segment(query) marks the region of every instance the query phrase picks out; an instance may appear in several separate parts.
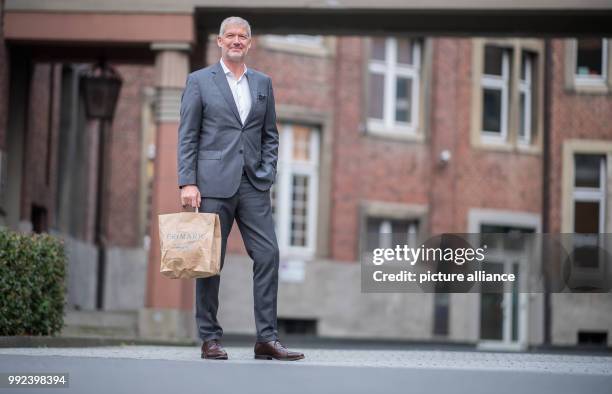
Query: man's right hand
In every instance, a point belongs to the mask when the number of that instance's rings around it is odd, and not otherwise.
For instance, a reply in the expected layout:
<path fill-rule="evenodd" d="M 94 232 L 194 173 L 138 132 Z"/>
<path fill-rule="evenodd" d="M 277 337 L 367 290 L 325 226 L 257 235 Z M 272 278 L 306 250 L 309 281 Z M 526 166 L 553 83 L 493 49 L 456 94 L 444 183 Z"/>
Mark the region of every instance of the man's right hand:
<path fill-rule="evenodd" d="M 196 185 L 186 185 L 181 188 L 181 203 L 183 207 L 190 206 L 194 208 L 200 208 L 201 198 L 200 191 Z"/>

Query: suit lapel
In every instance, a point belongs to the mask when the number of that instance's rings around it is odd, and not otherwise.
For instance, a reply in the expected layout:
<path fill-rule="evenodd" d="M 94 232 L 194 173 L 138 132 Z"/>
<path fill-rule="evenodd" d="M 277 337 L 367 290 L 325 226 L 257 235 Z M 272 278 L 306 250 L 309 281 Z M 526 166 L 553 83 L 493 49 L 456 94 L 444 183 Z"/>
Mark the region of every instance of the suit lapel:
<path fill-rule="evenodd" d="M 257 99 L 256 95 L 257 89 L 257 79 L 251 69 L 247 67 L 247 75 L 248 81 L 251 97 L 251 105 L 250 110 L 245 120 L 245 125 L 247 125 L 253 114 L 257 103 Z"/>
<path fill-rule="evenodd" d="M 238 110 L 235 102 L 225 74 L 221 65 L 218 61 L 215 73 L 213 79 L 215 83 L 221 92 L 224 98 L 230 107 L 236 118 L 241 125 L 242 124 Z"/>

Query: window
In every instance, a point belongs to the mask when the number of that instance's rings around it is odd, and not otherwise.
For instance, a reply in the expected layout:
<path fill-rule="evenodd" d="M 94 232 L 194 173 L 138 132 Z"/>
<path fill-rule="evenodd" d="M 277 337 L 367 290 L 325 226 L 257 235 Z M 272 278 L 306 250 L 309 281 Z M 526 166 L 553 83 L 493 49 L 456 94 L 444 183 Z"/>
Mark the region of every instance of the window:
<path fill-rule="evenodd" d="M 366 88 L 367 102 L 367 127 L 370 132 L 389 132 L 399 134 L 415 134 L 419 125 L 419 94 L 421 62 L 421 41 L 416 39 L 393 37 L 377 37 L 371 39 L 368 67 L 368 84 Z"/>
<path fill-rule="evenodd" d="M 565 88 L 568 93 L 591 94 L 610 94 L 612 91 L 612 78 L 609 77 L 612 70 L 612 39 L 601 37 L 587 37 L 583 38 L 566 40 L 564 49 L 565 57 L 564 61 L 565 69 L 564 75 L 565 79 Z"/>
<path fill-rule="evenodd" d="M 573 195 L 572 201 L 573 211 L 573 232 L 571 250 L 571 275 L 566 283 L 570 289 L 591 291 L 606 289 L 605 278 L 605 269 L 607 258 L 602 245 L 604 241 L 598 234 L 605 232 L 606 193 L 606 156 L 602 154 L 575 153 L 573 157 L 574 164 Z"/>
<path fill-rule="evenodd" d="M 398 219 L 391 219 L 375 217 L 368 217 L 366 224 L 367 230 L 366 251 L 371 251 L 377 248 L 393 248 L 397 245 L 405 245 L 416 246 L 418 234 L 418 220 Z"/>
<path fill-rule="evenodd" d="M 590 234 L 605 233 L 605 189 L 606 177 L 605 170 L 606 166 L 605 155 L 574 154 L 574 187 L 573 196 L 574 226 L 573 233 Z"/>
<path fill-rule="evenodd" d="M 575 78 L 576 83 L 585 85 L 594 84 L 604 84 L 607 77 L 607 40 L 598 38 L 576 39 L 576 55 Z"/>
<path fill-rule="evenodd" d="M 607 331 L 591 331 L 579 330 L 578 333 L 578 340 L 577 342 L 579 346 L 600 346 L 605 349 L 608 342 L 607 339 L 608 335 Z"/>
<path fill-rule="evenodd" d="M 532 39 L 474 39 L 473 64 L 473 77 L 471 141 L 475 146 L 506 151 L 516 150 L 528 153 L 538 153 L 541 148 L 543 97 L 542 65 L 540 59 L 544 52 L 544 41 Z"/>
<path fill-rule="evenodd" d="M 285 124 L 278 127 L 280 136 L 279 153 L 276 182 L 271 189 L 271 198 L 280 250 L 282 255 L 310 257 L 314 254 L 316 241 L 316 229 L 318 182 L 319 148 L 319 128 L 295 124 Z"/>
<path fill-rule="evenodd" d="M 507 137 L 508 116 L 509 110 L 510 51 L 509 49 L 489 45 L 485 46 L 484 61 L 484 71 L 481 79 L 483 111 L 482 112 L 482 133 L 483 139 L 505 141 Z"/>

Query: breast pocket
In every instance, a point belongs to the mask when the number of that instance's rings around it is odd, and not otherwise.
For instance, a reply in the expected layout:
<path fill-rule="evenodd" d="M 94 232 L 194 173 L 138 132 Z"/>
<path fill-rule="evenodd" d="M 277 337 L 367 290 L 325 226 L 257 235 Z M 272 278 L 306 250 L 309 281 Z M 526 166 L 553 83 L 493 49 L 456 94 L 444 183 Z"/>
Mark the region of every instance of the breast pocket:
<path fill-rule="evenodd" d="M 204 150 L 199 153 L 198 158 L 204 160 L 220 160 L 222 155 L 222 151 L 216 150 Z"/>

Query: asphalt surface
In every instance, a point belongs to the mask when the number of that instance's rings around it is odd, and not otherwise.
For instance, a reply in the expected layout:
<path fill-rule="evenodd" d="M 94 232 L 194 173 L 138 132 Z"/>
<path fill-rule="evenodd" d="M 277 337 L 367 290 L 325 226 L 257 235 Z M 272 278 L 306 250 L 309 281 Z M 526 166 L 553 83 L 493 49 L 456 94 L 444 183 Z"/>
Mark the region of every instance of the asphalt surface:
<path fill-rule="evenodd" d="M 252 347 L 225 347 L 231 360 L 223 361 L 201 360 L 198 347 L 146 346 L 112 346 L 83 348 L 0 348 L 0 373 L 69 373 L 69 388 L 55 388 L 50 392 L 73 393 L 231 393 L 486 393 L 591 393 L 612 394 L 612 357 L 599 355 L 577 355 L 431 350 L 360 350 L 338 349 L 304 349 L 306 360 L 291 362 L 253 360 Z M 1 392 L 30 393 L 48 392 L 46 388 L 22 388 L 0 390 Z"/>

